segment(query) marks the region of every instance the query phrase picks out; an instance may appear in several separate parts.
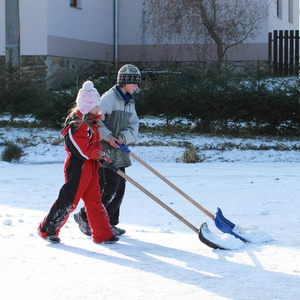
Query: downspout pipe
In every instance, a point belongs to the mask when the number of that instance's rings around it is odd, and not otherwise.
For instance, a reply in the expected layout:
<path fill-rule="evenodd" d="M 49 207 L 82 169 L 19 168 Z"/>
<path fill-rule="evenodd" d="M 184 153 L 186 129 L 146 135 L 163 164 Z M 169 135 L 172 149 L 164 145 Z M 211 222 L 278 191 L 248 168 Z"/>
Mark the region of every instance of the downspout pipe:
<path fill-rule="evenodd" d="M 116 72 L 118 69 L 118 37 L 119 31 L 118 33 L 119 9 L 119 2 L 118 0 L 114 0 L 114 65 Z"/>
<path fill-rule="evenodd" d="M 5 46 L 6 54 L 6 62 L 7 64 L 11 63 L 13 67 L 20 67 L 20 32 L 19 9 L 19 0 L 5 0 L 5 28 L 6 42 Z"/>
<path fill-rule="evenodd" d="M 146 63 L 146 14 L 145 7 L 143 7 L 143 28 L 142 45 L 142 63 L 144 67 Z M 144 1 L 143 6 L 145 6 L 145 2 Z"/>

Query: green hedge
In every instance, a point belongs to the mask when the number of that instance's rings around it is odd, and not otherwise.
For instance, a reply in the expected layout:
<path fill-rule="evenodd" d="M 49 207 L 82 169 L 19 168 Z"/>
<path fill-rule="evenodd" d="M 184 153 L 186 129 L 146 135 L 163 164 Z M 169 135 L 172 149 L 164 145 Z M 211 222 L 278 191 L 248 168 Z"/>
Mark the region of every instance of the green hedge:
<path fill-rule="evenodd" d="M 250 70 L 240 72 L 227 70 L 220 75 L 209 69 L 201 67 L 185 70 L 169 70 L 164 72 L 142 71 L 143 80 L 140 92 L 135 95 L 136 107 L 139 116 L 159 116 L 165 118 L 167 130 L 172 125 L 175 118 L 183 118 L 196 124 L 195 131 L 202 133 L 235 133 L 240 135 L 245 133 L 287 135 L 299 135 L 300 111 L 299 97 L 300 79 L 295 77 L 282 79 L 270 77 L 267 70 L 258 65 Z M 10 86 L 6 82 L 2 72 L 0 76 L 0 113 L 10 113 L 14 116 L 21 114 L 30 114 L 40 121 L 41 126 L 61 128 L 68 111 L 74 104 L 78 89 L 75 85 L 67 90 L 45 91 L 39 89 L 26 78 L 21 78 L 19 82 L 16 76 L 11 75 Z M 101 95 L 116 83 L 116 71 L 102 77 L 86 79 L 92 79 Z"/>
<path fill-rule="evenodd" d="M 144 84 L 142 91 L 138 96 L 137 103 L 137 110 L 139 115 L 164 116 L 167 124 L 176 117 L 184 118 L 196 123 L 199 132 L 210 133 L 218 131 L 227 133 L 237 129 L 241 133 L 246 130 L 255 134 L 299 134 L 300 112 L 299 96 L 300 78 L 271 79 L 266 72 L 256 70 L 246 73 L 229 73 L 218 75 L 209 70 L 192 71 L 179 73 L 173 72 L 161 73 L 153 77 Z"/>

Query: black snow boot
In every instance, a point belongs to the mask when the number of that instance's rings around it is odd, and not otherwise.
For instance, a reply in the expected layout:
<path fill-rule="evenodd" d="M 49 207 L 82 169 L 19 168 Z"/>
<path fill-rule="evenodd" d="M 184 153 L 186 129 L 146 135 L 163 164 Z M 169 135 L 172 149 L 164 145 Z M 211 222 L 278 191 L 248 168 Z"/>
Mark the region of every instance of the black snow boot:
<path fill-rule="evenodd" d="M 105 244 L 111 244 L 115 243 L 120 239 L 115 235 L 107 241 L 105 241 Z"/>
<path fill-rule="evenodd" d="M 88 222 L 86 213 L 85 212 L 83 208 L 80 211 L 74 214 L 74 219 L 75 221 L 78 225 L 81 232 L 88 236 L 91 236 L 91 229 Z"/>
<path fill-rule="evenodd" d="M 59 237 L 55 235 L 48 235 L 46 238 L 46 240 L 52 243 L 60 243 L 60 241 L 61 241 Z"/>
<path fill-rule="evenodd" d="M 118 235 L 122 235 L 126 233 L 127 232 L 123 229 L 119 228 L 115 226 L 112 226 L 113 234 Z"/>

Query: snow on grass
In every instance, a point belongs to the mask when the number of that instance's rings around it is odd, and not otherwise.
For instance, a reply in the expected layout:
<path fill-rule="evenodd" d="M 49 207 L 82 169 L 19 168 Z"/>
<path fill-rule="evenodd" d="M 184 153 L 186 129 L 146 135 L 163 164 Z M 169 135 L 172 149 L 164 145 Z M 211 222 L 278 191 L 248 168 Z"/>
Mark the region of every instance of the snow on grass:
<path fill-rule="evenodd" d="M 126 234 L 120 237 L 120 241 L 112 245 L 95 245 L 89 237 L 81 233 L 71 214 L 60 234 L 61 243 L 54 245 L 46 242 L 37 235 L 37 228 L 51 207 L 64 180 L 63 171 L 63 162 L 66 156 L 62 142 L 52 142 L 60 138 L 60 132 L 44 129 L 34 129 L 0 128 L 0 153 L 3 149 L 5 140 L 13 140 L 24 146 L 24 155 L 19 163 L 0 162 L 0 277 L 2 298 L 11 300 L 24 299 L 59 299 L 165 300 L 195 300 L 202 299 L 217 300 L 232 299 L 237 300 L 300 299 L 299 285 L 300 275 L 300 207 L 299 203 L 300 187 L 299 151 L 253 150 L 230 149 L 220 150 L 200 150 L 207 156 L 203 163 L 184 164 L 179 161 L 184 148 L 173 146 L 129 146 L 133 152 L 147 161 L 155 169 L 213 214 L 217 207 L 221 207 L 226 217 L 236 224 L 236 230 L 247 236 L 252 243 L 243 243 L 231 235 L 224 234 L 215 227 L 212 220 L 135 160 L 126 173 L 199 229 L 205 221 L 214 235 L 218 235 L 231 250 L 214 250 L 201 243 L 197 234 L 139 190 L 128 182 L 121 210 L 120 227 L 126 229 Z M 189 140 L 198 145 L 214 145 L 220 142 L 234 142 L 225 138 L 210 138 L 201 136 L 188 136 Z M 176 142 L 177 137 L 164 137 L 165 142 Z M 152 135 L 152 139 L 164 140 L 161 135 Z M 257 140 L 246 140 L 250 143 L 261 143 Z M 267 143 L 275 144 L 275 140 Z"/>

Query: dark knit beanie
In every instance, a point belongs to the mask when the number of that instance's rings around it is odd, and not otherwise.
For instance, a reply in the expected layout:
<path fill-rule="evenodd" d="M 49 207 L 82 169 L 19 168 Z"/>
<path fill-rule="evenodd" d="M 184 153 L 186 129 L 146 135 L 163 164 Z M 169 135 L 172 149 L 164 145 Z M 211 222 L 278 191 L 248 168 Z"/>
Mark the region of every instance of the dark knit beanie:
<path fill-rule="evenodd" d="M 141 74 L 137 67 L 136 67 L 133 65 L 128 64 L 126 65 L 125 65 L 119 69 L 117 77 L 117 84 L 140 84 L 141 82 Z"/>

